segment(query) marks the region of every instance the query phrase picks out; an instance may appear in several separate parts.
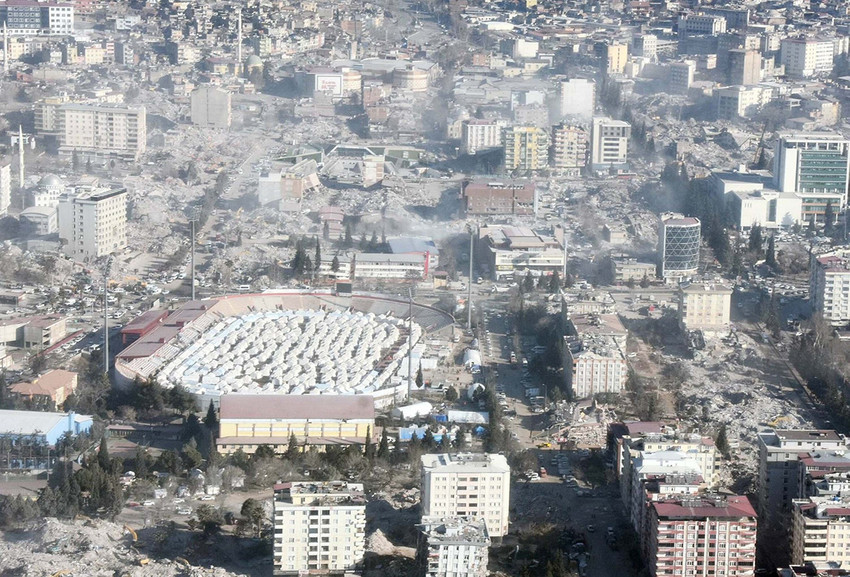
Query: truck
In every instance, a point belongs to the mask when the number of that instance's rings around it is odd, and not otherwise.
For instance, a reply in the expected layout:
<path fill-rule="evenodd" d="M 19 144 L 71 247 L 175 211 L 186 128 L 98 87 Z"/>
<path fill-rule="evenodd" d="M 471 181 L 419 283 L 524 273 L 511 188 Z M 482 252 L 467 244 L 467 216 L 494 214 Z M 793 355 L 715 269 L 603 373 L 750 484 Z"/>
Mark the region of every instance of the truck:
<path fill-rule="evenodd" d="M 449 281 L 447 284 L 447 289 L 456 291 L 465 290 L 467 287 L 466 283 L 459 281 Z"/>
<path fill-rule="evenodd" d="M 529 388 L 525 388 L 525 396 L 529 398 L 539 396 L 541 392 L 539 387 L 533 387 Z"/>

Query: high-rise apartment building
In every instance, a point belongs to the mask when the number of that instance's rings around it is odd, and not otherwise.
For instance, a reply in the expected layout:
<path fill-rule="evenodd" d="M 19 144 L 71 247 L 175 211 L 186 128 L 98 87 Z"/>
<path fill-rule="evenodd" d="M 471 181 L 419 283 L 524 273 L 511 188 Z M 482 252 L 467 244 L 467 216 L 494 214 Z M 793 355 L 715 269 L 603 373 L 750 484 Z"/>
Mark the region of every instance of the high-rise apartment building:
<path fill-rule="evenodd" d="M 781 134 L 774 148 L 774 186 L 781 192 L 793 192 L 800 193 L 803 205 L 802 218 L 807 221 L 813 218 L 818 222 L 822 222 L 829 203 L 835 215 L 843 210 L 846 203 L 846 194 L 850 169 L 850 142 L 837 133 L 823 132 L 825 133 L 805 133 Z"/>
<path fill-rule="evenodd" d="M 231 124 L 231 96 L 229 91 L 215 86 L 203 86 L 198 88 L 191 93 L 191 118 L 193 125 L 212 128 L 228 128 Z"/>
<path fill-rule="evenodd" d="M 515 126 L 504 129 L 503 134 L 504 151 L 505 157 L 504 161 L 506 170 L 537 171 L 548 167 L 548 160 L 550 139 L 548 133 L 543 129 L 532 126 Z"/>
<path fill-rule="evenodd" d="M 679 281 L 687 279 L 694 275 L 698 270 L 701 241 L 701 223 L 697 218 L 671 214 L 666 214 L 661 217 L 659 236 L 660 269 L 661 277 L 669 281 Z"/>
<path fill-rule="evenodd" d="M 811 306 L 813 311 L 821 313 L 824 320 L 832 325 L 839 326 L 850 323 L 850 251 L 838 249 L 830 252 L 811 256 L 809 284 Z"/>
<path fill-rule="evenodd" d="M 6 0 L 0 3 L 0 27 L 5 24 L 9 35 L 26 35 L 30 36 L 57 35 L 74 35 L 74 3 L 68 2 L 17 0 Z"/>
<path fill-rule="evenodd" d="M 126 248 L 127 194 L 126 189 L 120 189 L 95 191 L 63 196 L 59 200 L 58 213 L 59 238 L 63 241 L 62 251 L 66 254 L 80 260 L 97 258 Z"/>
<path fill-rule="evenodd" d="M 591 126 L 591 146 L 590 163 L 592 171 L 612 170 L 628 170 L 628 145 L 631 129 L 631 125 L 627 122 L 615 120 L 605 117 L 594 117 Z"/>
<path fill-rule="evenodd" d="M 552 131 L 553 147 L 552 164 L 555 169 L 574 176 L 580 174 L 587 164 L 588 136 L 587 130 L 580 126 L 573 125 L 565 122 L 555 126 Z"/>
<path fill-rule="evenodd" d="M 420 566 L 424 568 L 424 577 L 487 577 L 488 551 L 490 543 L 485 521 L 480 518 L 445 517 L 423 517 L 419 528 L 421 532 L 417 554 Z"/>
<path fill-rule="evenodd" d="M 35 128 L 40 134 L 56 137 L 60 154 L 70 155 L 76 153 L 86 156 L 114 156 L 136 160 L 146 151 L 146 111 L 144 106 L 139 107 L 63 102 L 57 99 L 47 99 L 36 106 Z"/>
<path fill-rule="evenodd" d="M 735 85 L 757 85 L 761 80 L 761 75 L 762 59 L 758 50 L 749 49 L 733 49 L 729 51 L 729 83 Z"/>
<path fill-rule="evenodd" d="M 792 504 L 791 541 L 792 550 L 791 556 L 793 564 L 835 562 L 850 563 L 850 500 L 846 497 L 832 496 L 795 499 Z M 848 483 L 844 482 L 845 490 Z"/>
<path fill-rule="evenodd" d="M 11 204 L 11 166 L 9 160 L 2 160 L 0 163 L 0 216 L 6 215 Z"/>
<path fill-rule="evenodd" d="M 791 77 L 804 78 L 820 75 L 827 75 L 832 72 L 834 61 L 834 42 L 829 39 L 801 38 L 786 38 L 781 41 L 780 64 L 784 66 L 786 74 Z"/>
<path fill-rule="evenodd" d="M 461 131 L 461 149 L 464 154 L 475 154 L 480 151 L 496 148 L 502 146 L 502 138 L 503 124 L 493 120 L 472 119 L 463 121 Z"/>
<path fill-rule="evenodd" d="M 483 519 L 491 537 L 503 537 L 508 531 L 510 500 L 510 468 L 504 455 L 495 454 L 467 454 L 428 454 L 422 456 L 422 487 L 421 500 L 423 516 L 450 517 L 455 516 Z"/>
<path fill-rule="evenodd" d="M 342 573 L 353 570 L 363 559 L 365 548 L 366 500 L 362 485 L 337 481 L 324 482 L 296 482 L 279 484 L 274 487 L 274 575 L 290 575 Z"/>
<path fill-rule="evenodd" d="M 802 468 L 800 457 L 813 452 L 843 451 L 847 442 L 833 430 L 769 430 L 759 433 L 758 509 L 760 522 L 760 546 L 765 557 L 775 566 L 786 566 L 790 560 L 791 541 L 790 535 L 792 501 L 804 497 Z"/>
<path fill-rule="evenodd" d="M 610 43 L 604 42 L 600 42 L 595 45 L 595 52 L 602 60 L 603 68 L 607 74 L 623 74 L 629 58 L 628 44 L 624 42 L 616 42 Z"/>
<path fill-rule="evenodd" d="M 596 99 L 596 86 L 593 80 L 578 78 L 562 81 L 558 84 L 558 101 L 560 118 L 568 118 L 588 122 L 594 114 Z"/>
<path fill-rule="evenodd" d="M 648 567 L 650 575 L 654 577 L 748 577 L 754 575 L 755 565 L 757 520 L 755 511 L 746 496 L 704 495 L 652 503 L 650 508 L 648 542 L 649 546 Z"/>

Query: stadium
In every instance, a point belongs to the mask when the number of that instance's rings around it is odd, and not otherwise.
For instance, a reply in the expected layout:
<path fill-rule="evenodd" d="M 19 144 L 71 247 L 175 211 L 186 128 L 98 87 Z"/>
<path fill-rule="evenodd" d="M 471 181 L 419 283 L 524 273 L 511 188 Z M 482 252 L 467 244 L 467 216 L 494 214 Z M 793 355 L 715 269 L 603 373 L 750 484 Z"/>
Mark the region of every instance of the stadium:
<path fill-rule="evenodd" d="M 217 405 L 221 395 L 231 393 L 264 394 L 367 394 L 374 397 L 376 406 L 381 409 L 408 397 L 408 341 L 413 345 L 411 357 L 414 373 L 429 353 L 426 343 L 439 345 L 441 336 L 445 335 L 447 344 L 454 319 L 446 313 L 428 306 L 412 303 L 412 324 L 409 320 L 410 303 L 403 299 L 371 294 L 336 295 L 330 292 L 290 292 L 270 291 L 265 293 L 227 296 L 189 302 L 172 311 L 148 311 L 122 328 L 122 336 L 135 339 L 115 358 L 116 385 L 126 390 L 137 379 L 153 379 L 166 388 L 180 385 L 196 397 L 201 407 L 211 400 Z"/>

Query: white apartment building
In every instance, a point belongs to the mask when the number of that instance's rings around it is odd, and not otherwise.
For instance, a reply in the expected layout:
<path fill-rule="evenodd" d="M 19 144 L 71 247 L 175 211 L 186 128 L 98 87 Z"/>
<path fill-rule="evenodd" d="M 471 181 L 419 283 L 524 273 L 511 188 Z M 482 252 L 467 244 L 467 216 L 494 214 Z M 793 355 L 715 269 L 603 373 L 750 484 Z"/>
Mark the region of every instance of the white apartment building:
<path fill-rule="evenodd" d="M 9 35 L 74 35 L 74 4 L 70 2 L 39 1 L 35 2 L 8 0 L 0 4 L 0 28 L 5 23 Z"/>
<path fill-rule="evenodd" d="M 421 533 L 418 551 L 420 565 L 425 567 L 425 577 L 487 577 L 488 551 L 490 543 L 485 521 L 479 518 L 445 517 L 423 517 L 419 528 Z"/>
<path fill-rule="evenodd" d="M 595 171 L 612 169 L 628 169 L 628 144 L 631 128 L 629 123 L 605 117 L 594 117 L 591 126 L 591 154 L 590 159 L 591 169 Z"/>
<path fill-rule="evenodd" d="M 492 454 L 466 454 L 428 454 L 422 456 L 422 487 L 421 500 L 423 516 L 449 517 L 456 516 L 484 519 L 490 537 L 500 538 L 508 533 L 510 501 L 510 468 L 504 455 Z"/>
<path fill-rule="evenodd" d="M 558 95 L 559 113 L 561 118 L 573 118 L 587 122 L 592 118 L 595 110 L 596 97 L 595 82 L 592 80 L 576 78 L 568 80 L 561 81 L 558 86 Z"/>
<path fill-rule="evenodd" d="M 784 66 L 786 74 L 791 77 L 804 78 L 832 73 L 834 61 L 834 42 L 829 39 L 801 38 L 786 38 L 781 41 L 780 64 Z"/>
<path fill-rule="evenodd" d="M 495 148 L 502 146 L 502 131 L 505 123 L 495 121 L 474 119 L 470 119 L 462 122 L 461 141 L 461 151 L 466 154 L 475 154 L 479 151 Z"/>
<path fill-rule="evenodd" d="M 679 288 L 679 311 L 683 327 L 688 330 L 723 330 L 728 329 L 730 322 L 732 289 L 722 285 L 694 283 Z"/>
<path fill-rule="evenodd" d="M 582 127 L 563 123 L 553 127 L 553 150 L 552 163 L 554 168 L 567 174 L 577 176 L 587 164 L 588 132 Z"/>
<path fill-rule="evenodd" d="M 719 119 L 736 120 L 740 118 L 749 118 L 755 115 L 773 99 L 773 89 L 769 87 L 736 85 L 721 88 L 716 91 L 717 115 Z"/>
<path fill-rule="evenodd" d="M 357 253 L 354 258 L 352 269 L 353 278 L 361 279 L 365 278 L 388 279 L 424 279 L 428 274 L 429 270 L 426 255 L 419 253 L 393 254 L 377 253 Z"/>
<path fill-rule="evenodd" d="M 811 306 L 813 311 L 822 313 L 824 320 L 835 326 L 841 326 L 850 323 L 850 251 L 838 250 L 818 255 L 812 255 L 810 267 L 810 276 L 809 285 Z"/>
<path fill-rule="evenodd" d="M 586 337 L 574 345 L 567 343 L 565 361 L 566 375 L 575 398 L 580 399 L 589 398 L 601 393 L 620 393 L 625 386 L 628 375 L 628 368 L 623 354 L 610 339 L 603 337 Z"/>
<path fill-rule="evenodd" d="M 530 271 L 535 275 L 548 275 L 563 270 L 565 259 L 563 244 L 553 237 L 543 236 L 526 227 L 503 226 L 493 225 L 479 228 L 479 239 L 485 243 L 481 253 L 491 266 L 494 281 Z"/>
<path fill-rule="evenodd" d="M 846 497 L 830 497 L 812 497 L 794 500 L 792 506 L 792 562 L 796 565 L 807 563 L 839 562 L 843 565 L 850 564 L 850 500 Z"/>
<path fill-rule="evenodd" d="M 0 216 L 6 215 L 11 204 L 11 168 L 9 160 L 0 161 Z"/>
<path fill-rule="evenodd" d="M 318 573 L 341 573 L 352 570 L 362 561 L 365 550 L 366 500 L 362 485 L 338 481 L 324 482 L 294 482 L 274 485 L 274 575 L 298 575 Z"/>
<path fill-rule="evenodd" d="M 126 248 L 127 192 L 124 188 L 112 190 L 104 190 L 64 196 L 60 200 L 57 213 L 60 239 L 64 241 L 62 249 L 64 253 L 78 259 L 94 259 Z"/>
<path fill-rule="evenodd" d="M 146 110 L 144 106 L 139 107 L 75 103 L 63 103 L 54 99 L 41 102 L 36 108 L 36 128 L 40 133 L 54 136 L 58 142 L 60 154 L 70 155 L 76 152 L 85 156 L 112 155 L 137 161 L 146 150 Z"/>
<path fill-rule="evenodd" d="M 718 16 L 695 14 L 688 14 L 679 16 L 678 25 L 678 32 L 680 36 L 689 35 L 718 35 L 726 32 L 727 23 L 724 17 Z"/>

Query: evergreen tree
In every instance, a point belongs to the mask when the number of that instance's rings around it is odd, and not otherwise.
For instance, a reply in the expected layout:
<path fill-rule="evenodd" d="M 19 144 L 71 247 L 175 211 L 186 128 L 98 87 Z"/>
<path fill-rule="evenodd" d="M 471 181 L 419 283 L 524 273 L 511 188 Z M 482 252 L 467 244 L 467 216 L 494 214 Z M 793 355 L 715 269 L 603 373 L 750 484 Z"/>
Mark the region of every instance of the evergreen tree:
<path fill-rule="evenodd" d="M 312 271 L 313 269 L 313 264 L 309 256 L 306 256 L 304 260 L 304 270 L 305 272 Z"/>
<path fill-rule="evenodd" d="M 358 246 L 359 250 L 364 251 L 368 250 L 368 242 L 365 231 L 361 234 L 361 237 Z"/>
<path fill-rule="evenodd" d="M 650 284 L 650 280 L 646 274 L 645 273 L 639 284 L 640 288 L 648 288 Z"/>
<path fill-rule="evenodd" d="M 807 236 L 815 236 L 816 232 L 816 226 L 815 219 L 814 215 L 812 215 L 809 220 L 807 232 Z"/>
<path fill-rule="evenodd" d="M 218 427 L 218 419 L 214 405 L 212 399 L 208 406 L 207 414 L 204 419 L 204 425 L 211 431 L 216 432 Z"/>
<path fill-rule="evenodd" d="M 388 432 L 385 426 L 382 430 L 381 438 L 379 442 L 377 453 L 378 458 L 385 459 L 389 456 L 389 447 Z"/>
<path fill-rule="evenodd" d="M 101 469 L 105 471 L 109 471 L 111 466 L 111 462 L 108 450 L 107 441 L 106 437 L 102 436 L 97 456 L 97 461 Z"/>
<path fill-rule="evenodd" d="M 453 386 L 449 386 L 445 392 L 445 400 L 449 402 L 453 402 L 458 400 L 459 396 L 457 389 Z"/>
<path fill-rule="evenodd" d="M 371 237 L 368 244 L 368 251 L 373 252 L 377 251 L 378 247 L 378 241 L 376 231 L 373 230 Z"/>
<path fill-rule="evenodd" d="M 375 452 L 376 452 L 374 444 L 372 440 L 372 432 L 371 427 L 367 427 L 367 432 L 365 445 L 364 450 L 364 455 L 367 460 L 373 461 L 375 457 Z"/>
<path fill-rule="evenodd" d="M 775 235 L 771 235 L 768 240 L 766 255 L 766 263 L 769 267 L 774 268 L 777 264 L 775 252 Z"/>
<path fill-rule="evenodd" d="M 458 451 L 463 451 L 467 444 L 466 434 L 463 428 L 459 428 L 455 436 L 455 445 Z"/>
<path fill-rule="evenodd" d="M 296 458 L 300 453 L 300 449 L 298 441 L 294 433 L 291 433 L 286 453 L 286 457 L 291 460 Z"/>
<path fill-rule="evenodd" d="M 760 254 L 762 250 L 763 240 L 762 235 L 761 226 L 755 223 L 751 228 L 749 238 L 749 250 L 756 253 L 756 254 Z"/>
<path fill-rule="evenodd" d="M 352 232 L 350 223 L 346 223 L 344 231 L 343 248 L 351 248 L 353 245 Z"/>
<path fill-rule="evenodd" d="M 303 245 L 303 241 L 299 239 L 296 244 L 296 249 L 294 257 L 292 261 L 292 268 L 295 276 L 302 276 L 305 271 L 308 257 L 306 256 L 306 252 Z"/>
<path fill-rule="evenodd" d="M 338 256 L 335 255 L 332 260 L 331 265 L 331 270 L 335 273 L 339 271 L 340 267 L 340 262 Z"/>
<path fill-rule="evenodd" d="M 329 221 L 326 220 L 323 225 L 323 240 L 328 241 L 330 236 L 330 232 Z"/>
<path fill-rule="evenodd" d="M 549 276 L 548 291 L 551 294 L 557 294 L 560 288 L 560 280 L 558 271 L 554 271 L 552 275 Z"/>
<path fill-rule="evenodd" d="M 534 289 L 534 280 L 532 275 L 530 271 L 527 271 L 522 284 L 524 292 L 531 293 Z M 471 278 L 470 281 L 471 283 Z"/>
<path fill-rule="evenodd" d="M 547 285 L 546 277 L 545 276 L 541 274 L 538 278 L 537 280 L 537 284 L 536 288 L 539 290 L 543 290 Z"/>
<path fill-rule="evenodd" d="M 422 389 L 424 383 L 423 376 L 422 368 L 420 362 L 415 379 L 415 384 L 417 388 L 418 389 Z"/>
<path fill-rule="evenodd" d="M 320 242 L 318 238 L 319 237 L 315 237 L 315 244 L 316 242 L 315 251 L 315 256 L 313 262 L 317 273 L 320 268 L 321 264 L 321 251 Z"/>
<path fill-rule="evenodd" d="M 723 424 L 720 429 L 715 440 L 715 445 L 717 449 L 724 457 L 729 458 L 729 451 L 730 449 L 727 436 L 727 431 L 726 424 Z"/>
<path fill-rule="evenodd" d="M 833 229 L 835 218 L 834 211 L 831 200 L 828 200 L 826 206 L 824 216 L 824 235 L 829 236 L 833 233 Z"/>
<path fill-rule="evenodd" d="M 436 445 L 436 441 L 432 432 L 430 428 L 426 428 L 424 436 L 422 440 L 422 444 L 425 450 L 428 451 L 435 449 Z"/>

